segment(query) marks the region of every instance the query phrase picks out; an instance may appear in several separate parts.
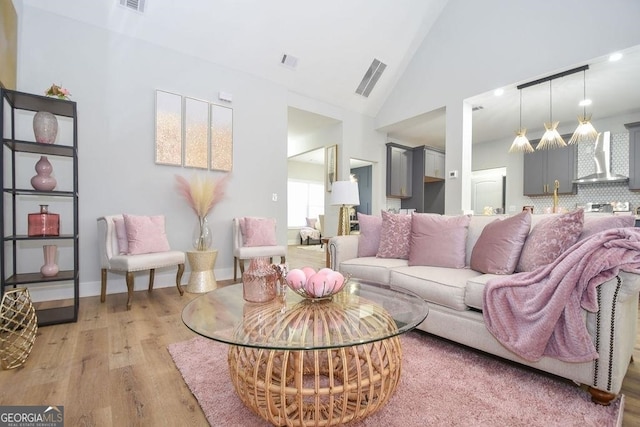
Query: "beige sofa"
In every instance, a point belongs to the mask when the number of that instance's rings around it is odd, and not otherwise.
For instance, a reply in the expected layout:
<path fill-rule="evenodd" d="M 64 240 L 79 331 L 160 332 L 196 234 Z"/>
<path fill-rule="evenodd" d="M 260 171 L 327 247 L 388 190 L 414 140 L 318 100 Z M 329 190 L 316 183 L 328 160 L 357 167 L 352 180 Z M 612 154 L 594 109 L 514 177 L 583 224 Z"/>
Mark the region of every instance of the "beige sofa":
<path fill-rule="evenodd" d="M 587 328 L 595 343 L 599 358 L 594 361 L 579 363 L 569 363 L 546 356 L 535 362 L 525 360 L 502 345 L 486 328 L 483 317 L 483 289 L 488 280 L 497 275 L 477 272 L 469 267 L 472 250 L 484 227 L 496 218 L 489 216 L 472 216 L 468 230 L 466 244 L 466 267 L 461 269 L 424 266 L 408 266 L 408 260 L 371 257 L 357 258 L 359 235 L 340 236 L 331 238 L 328 246 L 333 268 L 362 280 L 407 289 L 416 293 L 429 303 L 430 311 L 428 316 L 418 329 L 519 363 L 587 385 L 594 401 L 607 405 L 619 392 L 631 358 L 636 336 L 640 275 L 622 272 L 615 278 L 598 287 L 600 310 L 595 314 L 583 310 Z M 532 215 L 531 229 L 538 223 L 549 215 Z M 585 224 L 592 218 L 589 213 L 585 219 Z"/>

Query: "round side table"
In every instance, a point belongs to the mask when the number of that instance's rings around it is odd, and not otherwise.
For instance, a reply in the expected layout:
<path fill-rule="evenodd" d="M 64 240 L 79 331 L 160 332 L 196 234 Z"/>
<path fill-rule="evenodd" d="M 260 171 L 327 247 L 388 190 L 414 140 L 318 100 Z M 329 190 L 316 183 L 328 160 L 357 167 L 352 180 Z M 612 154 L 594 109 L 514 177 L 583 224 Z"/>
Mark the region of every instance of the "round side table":
<path fill-rule="evenodd" d="M 210 250 L 206 251 L 187 251 L 187 257 L 191 270 L 189 280 L 185 290 L 191 293 L 203 293 L 211 291 L 217 288 L 217 282 L 213 271 L 218 252 L 217 250 Z"/>

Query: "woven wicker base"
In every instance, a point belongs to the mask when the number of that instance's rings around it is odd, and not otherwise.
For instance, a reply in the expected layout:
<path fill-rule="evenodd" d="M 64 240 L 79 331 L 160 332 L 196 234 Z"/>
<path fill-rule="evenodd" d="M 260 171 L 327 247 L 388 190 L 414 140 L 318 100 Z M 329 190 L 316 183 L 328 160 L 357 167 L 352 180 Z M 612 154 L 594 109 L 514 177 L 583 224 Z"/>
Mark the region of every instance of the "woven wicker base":
<path fill-rule="evenodd" d="M 3 369 L 12 369 L 23 365 L 27 359 L 34 344 L 37 331 L 37 317 L 27 288 L 19 288 L 13 290 L 5 291 L 0 307 L 0 364 Z"/>
<path fill-rule="evenodd" d="M 400 378 L 402 353 L 398 336 L 368 344 L 334 349 L 299 351 L 268 350 L 230 345 L 228 358 L 232 382 L 241 400 L 250 408 L 264 419 L 277 426 L 332 426 L 363 418 L 375 412 L 385 404 L 396 389 Z"/>

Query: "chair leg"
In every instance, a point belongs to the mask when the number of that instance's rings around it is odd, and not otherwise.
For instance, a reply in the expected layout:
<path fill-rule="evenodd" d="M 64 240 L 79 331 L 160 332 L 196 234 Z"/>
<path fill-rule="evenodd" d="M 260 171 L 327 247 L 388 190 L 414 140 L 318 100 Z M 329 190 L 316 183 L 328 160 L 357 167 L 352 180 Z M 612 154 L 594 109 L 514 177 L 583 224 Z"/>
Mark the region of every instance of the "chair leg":
<path fill-rule="evenodd" d="M 155 269 L 150 269 L 149 272 L 149 279 L 148 292 L 151 292 L 153 289 L 155 274 Z"/>
<path fill-rule="evenodd" d="M 134 284 L 134 273 L 132 272 L 127 272 L 126 275 L 126 281 L 128 293 L 127 306 L 127 310 L 130 310 L 133 296 Z"/>
<path fill-rule="evenodd" d="M 106 291 L 107 273 L 107 269 L 101 269 L 101 295 L 100 299 L 101 303 L 104 303 L 106 298 Z"/>
<path fill-rule="evenodd" d="M 281 264 L 285 264 L 286 262 L 286 258 L 285 256 L 281 256 Z"/>
<path fill-rule="evenodd" d="M 178 269 L 176 277 L 176 285 L 181 296 L 185 293 L 181 285 L 181 279 L 185 268 L 185 264 L 178 264 Z"/>
<path fill-rule="evenodd" d="M 238 259 L 239 263 L 240 272 L 241 278 L 244 272 L 244 260 L 242 259 Z"/>
<path fill-rule="evenodd" d="M 234 257 L 234 273 L 233 277 L 234 283 L 237 279 L 237 272 L 238 258 L 236 257 Z"/>

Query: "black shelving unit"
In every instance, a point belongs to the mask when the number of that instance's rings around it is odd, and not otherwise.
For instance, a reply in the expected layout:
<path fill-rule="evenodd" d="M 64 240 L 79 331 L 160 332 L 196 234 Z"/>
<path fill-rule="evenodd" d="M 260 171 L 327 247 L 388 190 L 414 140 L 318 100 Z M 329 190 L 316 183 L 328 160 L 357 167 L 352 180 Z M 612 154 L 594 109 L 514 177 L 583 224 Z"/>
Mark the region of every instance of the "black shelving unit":
<path fill-rule="evenodd" d="M 0 271 L 2 296 L 8 288 L 59 285 L 66 283 L 73 287 L 73 303 L 56 304 L 46 308 L 39 308 L 36 303 L 36 314 L 40 326 L 77 321 L 79 306 L 79 237 L 78 202 L 77 110 L 75 102 L 4 89 L 0 87 L 0 129 L 2 133 L 3 148 L 0 152 L 0 163 L 4 169 L 3 184 L 3 196 L 0 200 L 0 226 L 3 243 L 0 247 Z M 24 234 L 19 233 L 16 216 L 17 206 L 22 203 L 32 203 L 40 197 L 72 198 L 73 228 L 72 233 L 43 237 L 28 237 L 25 226 Z M 21 153 L 27 153 L 72 158 L 73 182 L 71 190 L 40 191 L 29 188 L 17 188 L 16 183 Z M 38 272 L 21 272 L 21 250 L 20 243 L 26 241 L 43 242 L 61 240 L 72 241 L 73 255 L 73 269 L 60 271 L 54 277 L 44 277 Z M 72 141 L 63 141 L 59 144 L 46 144 L 16 139 L 16 113 L 20 110 L 35 112 L 46 111 L 58 116 L 71 118 L 72 124 Z M 11 206 L 7 207 L 8 200 Z"/>

